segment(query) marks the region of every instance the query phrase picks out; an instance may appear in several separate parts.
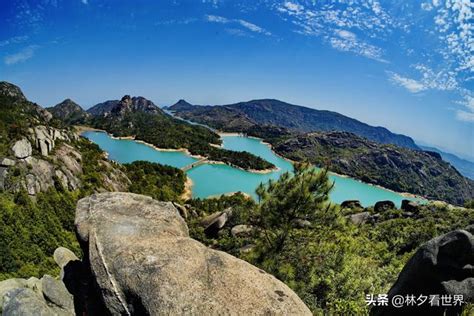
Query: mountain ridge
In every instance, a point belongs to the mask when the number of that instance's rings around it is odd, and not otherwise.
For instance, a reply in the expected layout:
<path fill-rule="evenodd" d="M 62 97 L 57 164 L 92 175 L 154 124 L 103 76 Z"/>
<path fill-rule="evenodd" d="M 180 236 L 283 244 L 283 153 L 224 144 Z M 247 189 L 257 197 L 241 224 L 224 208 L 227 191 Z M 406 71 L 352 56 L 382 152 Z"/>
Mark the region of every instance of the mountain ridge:
<path fill-rule="evenodd" d="M 181 106 L 177 103 L 167 108 L 177 115 L 186 119 L 203 120 L 199 123 L 205 123 L 204 121 L 211 121 L 216 112 L 225 109 L 234 117 L 234 121 L 241 120 L 243 125 L 259 124 L 272 125 L 288 128 L 292 130 L 300 132 L 323 131 L 330 131 L 337 130 L 350 132 L 377 142 L 393 144 L 414 149 L 419 149 L 414 140 L 405 135 L 393 133 L 384 127 L 378 126 L 372 126 L 363 122 L 336 112 L 327 110 L 320 110 L 304 106 L 292 104 L 274 99 L 257 99 L 244 102 L 240 102 L 226 105 L 202 106 L 186 107 Z"/>
<path fill-rule="evenodd" d="M 83 123 L 92 116 L 84 110 L 81 106 L 69 98 L 68 98 L 52 107 L 46 108 L 53 116 L 67 123 L 72 124 Z"/>
<path fill-rule="evenodd" d="M 421 149 L 439 153 L 443 159 L 451 164 L 462 174 L 470 179 L 474 180 L 474 162 L 460 157 L 456 155 L 439 149 L 435 147 L 429 146 L 418 145 Z"/>
<path fill-rule="evenodd" d="M 462 205 L 468 201 L 474 199 L 474 181 L 462 176 L 457 169 L 443 159 L 439 153 L 428 151 L 423 151 L 404 148 L 389 144 L 380 144 L 347 132 L 313 132 L 298 135 L 277 141 L 272 144 L 275 151 L 282 156 L 297 161 L 306 160 L 318 166 L 328 166 L 331 171 L 349 176 L 399 192 L 407 192 L 436 200 L 442 200 L 457 205 Z"/>

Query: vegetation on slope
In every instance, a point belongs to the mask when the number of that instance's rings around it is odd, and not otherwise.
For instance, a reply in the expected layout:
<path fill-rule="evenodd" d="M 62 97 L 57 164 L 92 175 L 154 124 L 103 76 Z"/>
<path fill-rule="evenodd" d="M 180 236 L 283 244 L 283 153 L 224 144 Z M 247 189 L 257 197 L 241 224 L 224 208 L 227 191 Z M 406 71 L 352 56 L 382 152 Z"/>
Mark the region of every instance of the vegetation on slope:
<path fill-rule="evenodd" d="M 296 160 L 306 160 L 319 166 L 328 165 L 331 170 L 338 173 L 347 175 L 400 192 L 408 192 L 428 197 L 430 199 L 442 200 L 461 206 L 466 201 L 474 198 L 474 181 L 464 177 L 454 168 L 450 164 L 443 161 L 437 153 L 414 150 L 388 145 L 378 144 L 349 133 L 339 132 L 329 132 L 327 133 L 310 133 L 300 135 L 274 143 L 274 150 L 285 157 Z"/>
<path fill-rule="evenodd" d="M 343 315 L 358 315 L 368 313 L 368 308 L 364 300 L 366 294 L 386 293 L 409 258 L 420 245 L 434 237 L 452 230 L 466 227 L 474 223 L 473 210 L 441 206 L 434 204 L 423 206 L 415 217 L 402 217 L 400 210 L 386 210 L 379 222 L 355 225 L 345 218 L 338 206 L 330 203 L 327 197 L 331 187 L 325 172 L 318 173 L 304 167 L 297 170 L 294 177 L 286 174 L 276 181 L 260 187 L 257 191 L 259 199 L 257 203 L 238 194 L 230 197 L 191 201 L 200 217 L 188 220 L 192 236 L 217 249 L 223 250 L 244 259 L 274 275 L 292 288 L 316 314 Z M 201 222 L 206 215 L 232 206 L 232 216 L 218 235 L 217 239 L 206 238 Z M 241 225 L 249 225 L 253 228 L 251 234 L 233 236 L 230 228 Z M 309 221 L 304 226 L 298 225 L 296 219 Z"/>
<path fill-rule="evenodd" d="M 8 83 L 0 82 L 0 162 L 5 157 L 11 157 L 14 165 L 0 165 L 0 260 L 0 280 L 15 277 L 41 276 L 45 274 L 57 275 L 57 267 L 52 258 L 54 250 L 60 246 L 66 247 L 80 255 L 80 249 L 75 238 L 74 227 L 75 210 L 78 199 L 91 194 L 115 188 L 111 181 L 123 181 L 120 187 L 125 187 L 130 192 L 146 194 L 163 201 L 180 201 L 179 197 L 184 188 L 185 176 L 181 170 L 146 162 L 137 162 L 123 166 L 106 161 L 103 150 L 83 137 L 69 142 L 56 140 L 56 147 L 46 156 L 42 156 L 34 150 L 28 164 L 15 159 L 11 153 L 11 148 L 15 141 L 27 135 L 30 128 L 40 125 L 61 127 L 65 124 L 52 118 L 50 113 L 25 98 L 19 88 Z M 61 147 L 60 142 L 66 142 L 66 146 L 78 154 L 68 162 L 74 165 L 78 163 L 81 171 L 76 174 L 80 183 L 77 189 L 66 188 L 58 177 L 53 177 L 54 185 L 45 191 L 37 192 L 32 197 L 25 191 L 25 176 L 41 161 L 42 165 L 54 166 L 55 170 L 60 170 L 65 161 L 55 158 L 55 151 Z M 126 176 L 119 178 L 112 176 L 114 172 L 121 175 L 123 171 Z M 4 181 L 8 181 L 10 185 L 6 188 Z M 133 181 L 130 185 L 127 177 Z"/>
<path fill-rule="evenodd" d="M 175 119 L 165 114 L 153 114 L 140 111 L 123 111 L 116 108 L 115 113 L 113 109 L 110 115 L 95 117 L 93 121 L 94 126 L 105 130 L 115 136 L 127 136 L 134 135 L 136 140 L 141 140 L 161 148 L 187 148 L 194 155 L 199 155 L 204 156 L 211 160 L 220 161 L 245 169 L 250 169 L 261 170 L 274 168 L 274 165 L 261 158 L 249 153 L 233 151 L 213 147 L 209 144 L 220 144 L 220 139 L 218 135 L 205 127 L 190 124 L 181 120 Z M 118 108 L 122 105 L 118 103 Z"/>
<path fill-rule="evenodd" d="M 295 105 L 272 99 L 264 99 L 219 106 L 204 106 L 184 107 L 179 104 L 170 107 L 170 110 L 175 111 L 178 116 L 194 121 L 205 124 L 218 127 L 226 126 L 231 126 L 236 130 L 245 130 L 250 126 L 255 124 L 266 125 L 274 125 L 287 128 L 299 132 L 324 131 L 332 131 L 337 130 L 350 132 L 355 134 L 380 143 L 389 144 L 394 144 L 403 147 L 417 149 L 418 148 L 412 139 L 404 135 L 395 134 L 382 127 L 374 127 L 338 113 L 330 111 L 321 110 Z"/>
<path fill-rule="evenodd" d="M 59 119 L 68 124 L 86 124 L 90 118 L 90 114 L 85 111 L 76 103 L 70 99 L 66 99 L 53 107 L 47 108 L 47 110 L 55 117 Z"/>
<path fill-rule="evenodd" d="M 184 184 L 186 180 L 186 175 L 182 170 L 172 167 L 145 161 L 137 161 L 135 162 L 124 165 L 128 177 L 131 181 L 131 185 L 129 187 L 130 192 L 147 195 L 159 201 L 179 201 L 181 196 L 183 193 L 185 188 Z"/>
<path fill-rule="evenodd" d="M 106 172 L 98 161 L 102 159 L 104 155 L 97 145 L 90 143 L 87 139 L 82 139 L 73 145 L 79 149 L 83 159 L 82 167 L 84 172 L 81 181 L 83 185 L 79 190 L 70 191 L 62 187 L 59 181 L 55 183 L 55 187 L 37 194 L 33 200 L 24 190 L 17 192 L 0 192 L 0 248 L 0 280 L 15 277 L 22 277 L 41 276 L 45 274 L 57 275 L 58 269 L 52 258 L 54 250 L 60 246 L 67 247 L 80 256 L 80 249 L 75 237 L 74 228 L 74 220 L 76 204 L 79 199 L 94 193 L 105 190 L 104 176 Z M 181 170 L 170 167 L 148 162 L 136 162 L 123 166 L 114 166 L 124 171 L 127 176 L 132 182 L 128 188 L 129 192 L 148 195 L 162 201 L 168 201 L 181 202 L 180 197 L 184 189 L 185 176 Z"/>

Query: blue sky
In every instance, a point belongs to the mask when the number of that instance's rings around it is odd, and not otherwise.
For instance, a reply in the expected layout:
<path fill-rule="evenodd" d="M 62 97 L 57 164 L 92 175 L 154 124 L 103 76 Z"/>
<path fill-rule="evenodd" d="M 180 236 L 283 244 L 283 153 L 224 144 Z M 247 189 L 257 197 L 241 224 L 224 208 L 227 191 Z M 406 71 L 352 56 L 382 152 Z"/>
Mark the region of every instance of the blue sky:
<path fill-rule="evenodd" d="M 161 105 L 169 105 L 181 98 L 197 104 L 223 104 L 259 98 L 275 98 L 296 104 L 337 111 L 373 125 L 381 125 L 425 143 L 474 159 L 474 50 L 472 5 L 469 0 L 375 1 L 256 0 L 250 1 L 222 0 L 153 1 L 95 0 L 9 0 L 0 2 L 0 80 L 7 80 L 19 85 L 30 99 L 44 106 L 51 106 L 69 97 L 86 108 L 108 99 L 116 99 L 125 94 L 142 95 Z"/>

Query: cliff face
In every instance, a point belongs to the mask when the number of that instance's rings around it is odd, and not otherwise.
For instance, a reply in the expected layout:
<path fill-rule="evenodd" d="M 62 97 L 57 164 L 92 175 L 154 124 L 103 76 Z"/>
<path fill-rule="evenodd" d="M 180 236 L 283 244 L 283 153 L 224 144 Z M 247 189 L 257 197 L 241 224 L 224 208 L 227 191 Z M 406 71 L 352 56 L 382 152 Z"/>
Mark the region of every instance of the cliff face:
<path fill-rule="evenodd" d="M 83 153 L 86 146 L 86 141 L 80 138 L 72 129 L 64 128 L 60 122 L 54 122 L 50 113 L 38 105 L 27 100 L 19 88 L 9 83 L 0 82 L 0 112 L 2 119 L 0 123 L 0 191 L 17 192 L 24 189 L 32 196 L 59 185 L 68 190 L 75 190 L 83 186 Z M 128 187 L 129 181 L 122 171 L 115 167 L 102 157 L 95 162 L 105 171 L 101 178 L 106 188 L 112 190 L 123 190 Z M 77 106 L 70 101 L 63 104 L 60 108 L 64 109 Z"/>
<path fill-rule="evenodd" d="M 180 314 L 211 315 L 284 315 L 312 315 L 309 310 L 293 291 L 274 277 L 243 261 L 222 252 L 213 250 L 190 238 L 187 226 L 175 207 L 170 203 L 158 202 L 148 197 L 127 193 L 105 193 L 88 197 L 79 201 L 76 212 L 76 228 L 81 246 L 98 288 L 98 294 L 102 299 L 107 310 L 113 315 L 176 315 Z"/>
<path fill-rule="evenodd" d="M 447 201 L 454 204 L 461 205 L 466 201 L 474 198 L 474 181 L 464 177 L 448 163 L 442 160 L 439 154 L 432 152 L 427 152 L 388 145 L 381 145 L 350 133 L 338 132 L 330 132 L 326 133 L 310 133 L 296 136 L 276 143 L 274 148 L 278 153 L 288 158 L 296 160 L 302 160 L 306 159 L 319 166 L 329 166 L 330 170 L 360 179 L 365 182 L 376 184 L 401 192 L 408 192 L 425 196 L 429 198 Z"/>

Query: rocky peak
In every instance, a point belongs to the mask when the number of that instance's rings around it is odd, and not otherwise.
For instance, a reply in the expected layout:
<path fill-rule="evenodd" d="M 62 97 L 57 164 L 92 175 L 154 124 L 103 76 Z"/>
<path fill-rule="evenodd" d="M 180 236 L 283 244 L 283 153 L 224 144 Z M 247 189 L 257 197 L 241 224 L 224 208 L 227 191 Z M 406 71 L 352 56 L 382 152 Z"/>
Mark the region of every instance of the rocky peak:
<path fill-rule="evenodd" d="M 147 113 L 154 114 L 162 113 L 162 110 L 151 101 L 145 98 L 140 96 L 136 97 L 131 97 L 130 95 L 126 95 L 122 97 L 120 102 L 111 109 L 111 112 L 115 114 L 120 114 L 122 115 L 128 112 L 143 112 Z"/>
<path fill-rule="evenodd" d="M 23 93 L 19 87 L 15 85 L 5 81 L 1 81 L 0 84 L 0 95 L 17 98 L 21 100 L 21 101 L 25 101 L 27 100 Z"/>
<path fill-rule="evenodd" d="M 174 111 L 183 111 L 190 110 L 194 108 L 194 105 L 190 104 L 190 103 L 183 99 L 181 99 L 173 105 L 169 107 L 169 110 Z"/>
<path fill-rule="evenodd" d="M 68 98 L 53 107 L 47 109 L 55 116 L 55 117 L 65 122 L 72 124 L 82 123 L 91 115 L 84 111 L 81 106 L 72 100 Z"/>

